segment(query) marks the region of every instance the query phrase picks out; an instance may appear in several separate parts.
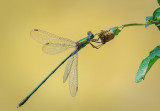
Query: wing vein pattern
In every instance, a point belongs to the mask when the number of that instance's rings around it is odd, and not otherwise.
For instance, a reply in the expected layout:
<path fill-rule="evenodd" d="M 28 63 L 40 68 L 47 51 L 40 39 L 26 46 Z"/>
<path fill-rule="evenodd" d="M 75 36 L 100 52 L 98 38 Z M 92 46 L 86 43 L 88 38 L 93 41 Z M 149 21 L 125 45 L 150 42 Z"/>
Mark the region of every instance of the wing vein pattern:
<path fill-rule="evenodd" d="M 78 53 L 76 53 L 76 54 L 72 56 L 69 60 L 65 69 L 65 72 L 63 78 L 63 82 L 65 82 L 69 76 L 69 85 L 70 93 L 72 97 L 76 96 L 76 94 L 78 90 Z"/>
<path fill-rule="evenodd" d="M 47 53 L 48 54 L 56 54 L 64 51 L 69 48 L 72 48 L 76 46 L 75 42 L 74 42 L 71 40 L 66 38 L 60 37 L 51 33 L 38 29 L 35 29 L 30 32 L 32 33 L 30 33 L 32 38 L 36 41 L 44 45 L 42 48 L 43 52 Z"/>

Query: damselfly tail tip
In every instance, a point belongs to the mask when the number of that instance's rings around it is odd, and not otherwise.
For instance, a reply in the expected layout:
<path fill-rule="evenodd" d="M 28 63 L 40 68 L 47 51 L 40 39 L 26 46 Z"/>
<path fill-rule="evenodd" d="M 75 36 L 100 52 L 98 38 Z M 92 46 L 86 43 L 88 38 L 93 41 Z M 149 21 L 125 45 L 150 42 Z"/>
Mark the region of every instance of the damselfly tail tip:
<path fill-rule="evenodd" d="M 19 106 L 18 104 L 17 108 L 21 107 Z"/>
<path fill-rule="evenodd" d="M 20 102 L 17 107 L 18 108 L 22 106 L 20 105 L 24 105 Z"/>

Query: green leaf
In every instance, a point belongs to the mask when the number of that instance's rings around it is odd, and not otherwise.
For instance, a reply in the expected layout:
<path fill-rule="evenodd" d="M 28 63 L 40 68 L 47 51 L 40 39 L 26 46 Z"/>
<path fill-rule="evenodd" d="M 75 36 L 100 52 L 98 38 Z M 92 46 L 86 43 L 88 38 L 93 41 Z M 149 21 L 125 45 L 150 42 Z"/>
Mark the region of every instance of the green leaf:
<path fill-rule="evenodd" d="M 160 16 L 160 8 L 157 8 L 153 13 L 153 20 L 156 21 L 157 21 Z"/>
<path fill-rule="evenodd" d="M 143 81 L 147 73 L 155 62 L 160 58 L 160 46 L 157 46 L 157 47 L 153 49 L 150 53 L 148 57 L 147 57 L 142 61 L 140 65 L 137 73 L 136 76 L 135 82 L 137 83 L 142 81 L 142 79 Z"/>
<path fill-rule="evenodd" d="M 158 28 L 160 32 L 160 24 L 155 24 Z"/>
<path fill-rule="evenodd" d="M 146 19 L 146 23 L 145 28 L 149 27 L 148 26 L 152 24 L 153 18 L 152 16 L 147 16 Z"/>
<path fill-rule="evenodd" d="M 160 24 L 156 24 L 156 25 L 160 31 Z"/>
<path fill-rule="evenodd" d="M 155 25 L 158 27 L 158 28 L 160 32 L 160 26 Z"/>
<path fill-rule="evenodd" d="M 160 21 L 160 8 L 157 8 L 153 13 L 153 21 Z M 158 28 L 160 31 L 160 27 L 159 24 L 155 24 Z"/>
<path fill-rule="evenodd" d="M 160 6 L 160 0 L 157 0 L 157 1 Z"/>
<path fill-rule="evenodd" d="M 154 18 L 151 16 L 147 16 L 146 19 L 146 21 L 150 21 Z"/>
<path fill-rule="evenodd" d="M 146 23 L 145 28 L 146 28 L 150 25 L 152 24 Z"/>
<path fill-rule="evenodd" d="M 117 27 L 111 27 L 113 28 L 109 28 L 109 30 L 112 30 L 114 35 L 118 35 L 121 30 Z"/>

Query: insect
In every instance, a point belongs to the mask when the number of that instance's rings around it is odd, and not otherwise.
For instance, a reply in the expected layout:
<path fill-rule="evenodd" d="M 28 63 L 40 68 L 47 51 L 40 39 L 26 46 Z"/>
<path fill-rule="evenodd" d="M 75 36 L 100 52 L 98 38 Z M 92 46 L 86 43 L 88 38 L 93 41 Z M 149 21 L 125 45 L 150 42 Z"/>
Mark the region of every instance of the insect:
<path fill-rule="evenodd" d="M 102 31 L 96 34 L 97 35 L 100 37 L 98 39 L 94 39 L 95 35 L 90 31 L 86 32 L 88 36 L 76 42 L 74 42 L 71 40 L 66 38 L 60 37 L 45 31 L 39 29 L 35 29 L 30 32 L 32 38 L 43 45 L 42 49 L 43 51 L 44 52 L 48 54 L 56 54 L 64 51 L 68 49 L 69 48 L 75 48 L 73 52 L 68 56 L 52 71 L 37 87 L 27 96 L 18 104 L 17 108 L 21 106 L 30 98 L 49 77 L 63 64 L 69 59 L 64 72 L 63 81 L 65 83 L 68 77 L 69 79 L 69 85 L 70 93 L 72 97 L 76 96 L 76 94 L 78 90 L 78 52 L 88 44 L 90 43 L 94 49 L 95 48 L 98 49 L 104 44 L 108 41 L 109 41 L 108 38 L 109 36 L 105 33 L 108 33 L 108 31 Z M 96 46 L 90 42 L 101 43 L 100 45 Z M 98 42 L 99 39 L 101 39 L 101 42 Z M 111 35 L 113 36 L 112 33 Z"/>

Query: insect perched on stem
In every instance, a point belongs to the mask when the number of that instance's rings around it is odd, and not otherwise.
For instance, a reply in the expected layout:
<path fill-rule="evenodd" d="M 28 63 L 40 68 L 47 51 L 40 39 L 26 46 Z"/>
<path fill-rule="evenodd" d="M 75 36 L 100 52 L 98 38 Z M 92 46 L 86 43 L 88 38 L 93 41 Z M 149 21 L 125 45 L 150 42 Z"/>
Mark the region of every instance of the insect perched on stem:
<path fill-rule="evenodd" d="M 78 52 L 88 44 L 90 43 L 92 46 L 92 47 L 97 49 L 104 44 L 114 38 L 112 31 L 106 30 L 97 33 L 98 37 L 98 39 L 94 39 L 95 35 L 90 31 L 86 32 L 88 36 L 76 42 L 73 41 L 69 39 L 60 37 L 42 30 L 38 29 L 35 29 L 31 31 L 31 37 L 38 42 L 44 45 L 43 46 L 42 50 L 46 53 L 49 54 L 56 54 L 64 51 L 69 48 L 75 48 L 73 52 L 64 59 L 49 75 L 25 98 L 19 103 L 17 107 L 19 107 L 23 105 L 39 88 L 61 65 L 65 63 L 65 61 L 69 59 L 69 60 L 65 69 L 63 79 L 64 84 L 69 76 L 69 83 L 70 93 L 72 96 L 72 97 L 76 96 L 76 94 L 78 90 Z M 95 46 L 90 42 L 101 43 L 101 45 Z M 97 42 L 100 38 L 101 42 Z"/>

